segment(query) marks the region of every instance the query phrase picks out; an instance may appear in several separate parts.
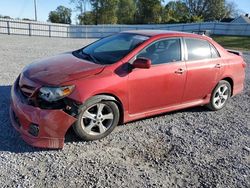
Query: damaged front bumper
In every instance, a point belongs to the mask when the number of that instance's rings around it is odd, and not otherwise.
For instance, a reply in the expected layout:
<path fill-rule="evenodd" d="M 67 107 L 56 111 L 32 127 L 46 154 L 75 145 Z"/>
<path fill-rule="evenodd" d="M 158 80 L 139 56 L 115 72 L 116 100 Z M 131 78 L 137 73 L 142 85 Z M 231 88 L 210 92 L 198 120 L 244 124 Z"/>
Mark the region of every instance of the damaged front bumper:
<path fill-rule="evenodd" d="M 63 148 L 64 145 L 65 135 L 70 126 L 76 121 L 76 118 L 68 114 L 61 109 L 43 109 L 27 104 L 23 99 L 18 89 L 17 82 L 12 86 L 11 93 L 11 97 L 10 116 L 11 122 L 14 127 L 21 135 L 24 140 L 29 144 L 36 147 L 47 148 Z"/>

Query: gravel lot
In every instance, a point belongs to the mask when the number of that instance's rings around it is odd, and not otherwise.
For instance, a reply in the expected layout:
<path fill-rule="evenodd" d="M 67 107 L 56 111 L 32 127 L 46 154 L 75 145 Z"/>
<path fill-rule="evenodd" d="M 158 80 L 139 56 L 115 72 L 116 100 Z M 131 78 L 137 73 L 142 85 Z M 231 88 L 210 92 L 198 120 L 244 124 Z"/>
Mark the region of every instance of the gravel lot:
<path fill-rule="evenodd" d="M 44 150 L 33 148 L 27 145 L 11 127 L 8 112 L 11 85 L 24 66 L 36 59 L 79 48 L 92 40 L 76 39 L 63 39 L 15 36 L 0 35 L 0 168 L 0 187 L 112 187 L 250 187 L 250 65 L 248 63 L 246 85 L 243 93 L 231 99 L 226 108 L 217 112 L 211 112 L 203 107 L 198 107 L 170 113 L 118 126 L 112 134 L 101 141 L 89 142 L 83 142 L 78 140 L 72 130 L 68 132 L 65 146 L 63 150 Z M 244 57 L 250 63 L 250 53 Z"/>

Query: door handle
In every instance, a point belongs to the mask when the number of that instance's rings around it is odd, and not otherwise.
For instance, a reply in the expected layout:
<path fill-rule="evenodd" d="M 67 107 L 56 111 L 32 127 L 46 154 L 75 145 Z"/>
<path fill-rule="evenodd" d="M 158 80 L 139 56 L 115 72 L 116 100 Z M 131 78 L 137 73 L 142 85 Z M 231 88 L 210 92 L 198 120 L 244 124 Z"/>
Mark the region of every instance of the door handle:
<path fill-rule="evenodd" d="M 223 66 L 221 64 L 217 64 L 216 63 L 215 68 L 221 68 Z"/>
<path fill-rule="evenodd" d="M 177 74 L 182 74 L 186 71 L 184 69 L 180 68 L 174 72 Z"/>

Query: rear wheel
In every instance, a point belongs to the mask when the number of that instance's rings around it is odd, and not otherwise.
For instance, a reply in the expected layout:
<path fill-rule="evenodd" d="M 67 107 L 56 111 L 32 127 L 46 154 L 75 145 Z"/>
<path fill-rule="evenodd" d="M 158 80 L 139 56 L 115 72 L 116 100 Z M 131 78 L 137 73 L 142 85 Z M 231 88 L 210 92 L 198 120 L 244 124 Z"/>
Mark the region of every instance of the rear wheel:
<path fill-rule="evenodd" d="M 222 109 L 226 104 L 231 95 L 231 87 L 230 83 L 224 80 L 223 80 L 221 81 L 220 81 L 213 91 L 210 101 L 211 102 L 207 105 L 209 109 L 213 110 L 214 111 Z"/>
<path fill-rule="evenodd" d="M 89 101 L 87 105 L 82 106 L 82 110 L 78 117 L 78 118 L 77 122 L 73 125 L 74 130 L 78 136 L 84 140 L 88 141 L 101 139 L 111 133 L 113 130 L 117 125 L 119 121 L 119 110 L 115 102 L 111 101 L 104 101 L 94 102 Z"/>

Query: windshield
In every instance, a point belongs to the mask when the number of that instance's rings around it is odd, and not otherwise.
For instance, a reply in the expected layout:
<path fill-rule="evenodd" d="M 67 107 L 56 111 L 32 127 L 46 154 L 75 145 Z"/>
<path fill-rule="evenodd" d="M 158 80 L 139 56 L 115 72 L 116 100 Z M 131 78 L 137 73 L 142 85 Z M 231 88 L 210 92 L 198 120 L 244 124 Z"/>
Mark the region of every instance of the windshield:
<path fill-rule="evenodd" d="M 150 38 L 149 37 L 141 35 L 124 33 L 120 33 L 112 36 L 101 39 L 77 51 L 73 52 L 74 55 L 80 56 L 80 58 L 89 60 L 95 63 L 104 64 L 112 64 L 118 61 L 128 54 L 130 52 L 136 47 L 138 46 L 146 40 Z"/>

